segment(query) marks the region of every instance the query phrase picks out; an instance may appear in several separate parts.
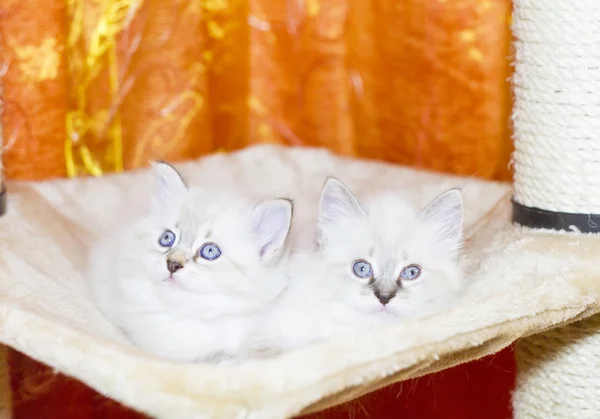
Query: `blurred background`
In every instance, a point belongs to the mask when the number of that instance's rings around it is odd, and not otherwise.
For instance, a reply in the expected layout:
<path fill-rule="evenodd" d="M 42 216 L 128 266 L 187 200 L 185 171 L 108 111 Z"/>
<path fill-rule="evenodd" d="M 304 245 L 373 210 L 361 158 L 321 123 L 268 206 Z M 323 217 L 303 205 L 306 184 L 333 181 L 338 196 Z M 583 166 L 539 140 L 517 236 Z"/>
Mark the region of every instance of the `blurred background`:
<path fill-rule="evenodd" d="M 197 158 L 208 153 L 230 151 L 260 143 L 326 147 L 339 154 L 373 159 L 494 180 L 510 180 L 510 14 L 511 0 L 0 0 L 0 28 L 4 164 L 7 179 L 40 180 L 61 177 L 94 176 L 146 166 L 151 159 L 175 161 Z M 510 393 L 514 380 L 514 363 L 510 349 L 495 356 L 385 389 L 310 418 L 478 418 L 510 419 Z M 136 418 L 141 417 L 75 381 L 57 374 L 17 352 L 10 352 L 15 418 Z"/>

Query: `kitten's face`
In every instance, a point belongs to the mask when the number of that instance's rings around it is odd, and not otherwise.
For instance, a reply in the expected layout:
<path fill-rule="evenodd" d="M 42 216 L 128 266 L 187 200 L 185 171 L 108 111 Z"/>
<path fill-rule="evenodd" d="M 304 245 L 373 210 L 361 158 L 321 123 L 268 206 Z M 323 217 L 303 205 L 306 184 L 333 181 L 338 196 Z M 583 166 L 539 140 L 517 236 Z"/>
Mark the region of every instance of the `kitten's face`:
<path fill-rule="evenodd" d="M 292 203 L 282 199 L 269 201 L 253 206 L 240 202 L 235 196 L 199 190 L 188 190 L 177 172 L 170 166 L 160 163 L 155 165 L 158 181 L 151 210 L 150 223 L 143 239 L 146 250 L 144 273 L 153 281 L 166 287 L 172 287 L 207 297 L 217 305 L 223 300 L 260 301 L 262 296 L 269 296 L 271 287 L 280 287 L 281 279 L 272 277 L 279 271 L 279 262 L 290 226 L 292 214 Z"/>
<path fill-rule="evenodd" d="M 319 249 L 328 266 L 327 279 L 333 298 L 342 300 L 359 311 L 384 316 L 413 317 L 423 316 L 441 309 L 454 300 L 462 285 L 463 278 L 457 259 L 462 240 L 462 197 L 459 190 L 451 190 L 440 196 L 419 214 L 400 198 L 390 194 L 375 197 L 361 205 L 354 196 L 341 182 L 330 178 L 324 187 L 321 199 L 319 222 Z"/>

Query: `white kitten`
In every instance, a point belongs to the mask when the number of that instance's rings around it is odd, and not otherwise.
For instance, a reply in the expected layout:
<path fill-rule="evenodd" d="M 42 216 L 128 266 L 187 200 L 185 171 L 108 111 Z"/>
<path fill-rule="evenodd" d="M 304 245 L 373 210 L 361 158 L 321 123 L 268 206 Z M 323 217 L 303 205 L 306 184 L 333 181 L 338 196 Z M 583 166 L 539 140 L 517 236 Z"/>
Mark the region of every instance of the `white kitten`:
<path fill-rule="evenodd" d="M 284 198 L 252 205 L 221 191 L 209 191 L 197 188 L 189 190 L 174 168 L 164 163 L 156 163 L 154 167 L 158 180 L 148 216 L 98 244 L 92 253 L 90 275 L 92 296 L 109 320 L 122 329 L 141 348 L 175 361 L 224 360 L 239 354 L 248 335 L 258 327 L 262 314 L 280 295 L 285 287 L 284 272 L 286 258 L 285 245 L 292 219 L 292 203 Z"/>
<path fill-rule="evenodd" d="M 404 318 L 415 318 L 429 315 L 446 308 L 457 300 L 464 283 L 458 257 L 462 242 L 463 215 L 462 194 L 459 189 L 452 189 L 436 198 L 420 213 L 396 194 L 386 193 L 373 196 L 361 205 L 349 189 L 336 179 L 328 178 L 322 191 L 318 220 L 318 247 L 313 253 L 295 256 L 289 267 L 289 287 L 262 331 L 262 344 L 287 349 L 352 330 L 370 327 Z"/>

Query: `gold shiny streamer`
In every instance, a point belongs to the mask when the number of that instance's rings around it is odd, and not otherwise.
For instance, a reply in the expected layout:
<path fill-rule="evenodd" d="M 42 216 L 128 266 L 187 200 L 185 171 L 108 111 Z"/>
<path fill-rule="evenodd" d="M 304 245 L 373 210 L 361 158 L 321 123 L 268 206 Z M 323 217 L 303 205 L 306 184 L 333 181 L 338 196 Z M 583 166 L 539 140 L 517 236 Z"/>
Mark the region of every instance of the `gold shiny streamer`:
<path fill-rule="evenodd" d="M 117 60 L 117 36 L 131 24 L 133 18 L 141 6 L 143 0 L 106 0 L 101 3 L 100 15 L 89 35 L 89 41 L 85 39 L 86 32 L 85 23 L 85 7 L 87 0 L 67 0 L 68 14 L 71 22 L 66 43 L 69 68 L 73 82 L 73 107 L 66 115 L 66 135 L 64 147 L 67 174 L 70 178 L 80 174 L 102 175 L 103 171 L 100 164 L 95 160 L 87 140 L 98 140 L 105 136 L 109 141 L 108 148 L 114 171 L 123 171 L 123 151 L 120 118 L 118 110 L 119 81 L 119 72 Z M 88 111 L 88 99 L 89 87 L 99 76 L 104 68 L 105 59 L 107 61 L 108 79 L 112 109 L 93 112 Z"/>

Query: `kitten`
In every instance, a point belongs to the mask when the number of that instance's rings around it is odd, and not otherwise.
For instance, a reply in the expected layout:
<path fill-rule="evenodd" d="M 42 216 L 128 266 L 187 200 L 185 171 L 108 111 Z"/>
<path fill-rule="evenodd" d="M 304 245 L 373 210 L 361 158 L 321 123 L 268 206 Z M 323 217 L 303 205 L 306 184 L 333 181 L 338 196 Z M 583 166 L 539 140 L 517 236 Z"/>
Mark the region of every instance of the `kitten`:
<path fill-rule="evenodd" d="M 240 354 L 247 336 L 258 327 L 262 314 L 281 294 L 285 286 L 283 270 L 287 259 L 285 246 L 292 219 L 292 203 L 284 198 L 252 205 L 222 191 L 211 191 L 199 188 L 188 188 L 176 170 L 166 163 L 155 163 L 153 167 L 158 179 L 148 216 L 98 244 L 91 254 L 90 282 L 92 297 L 106 317 L 125 332 L 138 346 L 159 356 L 175 361 L 190 362 L 204 360 L 217 361 L 230 359 Z"/>
<path fill-rule="evenodd" d="M 270 319 L 264 326 L 258 339 L 265 346 L 289 349 L 334 335 L 358 329 L 371 327 L 398 319 L 423 317 L 445 309 L 457 301 L 464 284 L 463 274 L 459 265 L 458 258 L 462 243 L 463 212 L 462 193 L 457 189 L 449 190 L 435 199 L 419 213 L 398 195 L 387 192 L 372 197 L 361 204 L 347 187 L 334 178 L 329 178 L 324 185 L 321 196 L 318 219 L 318 237 L 316 249 L 313 253 L 296 255 L 289 265 L 289 286 Z"/>

